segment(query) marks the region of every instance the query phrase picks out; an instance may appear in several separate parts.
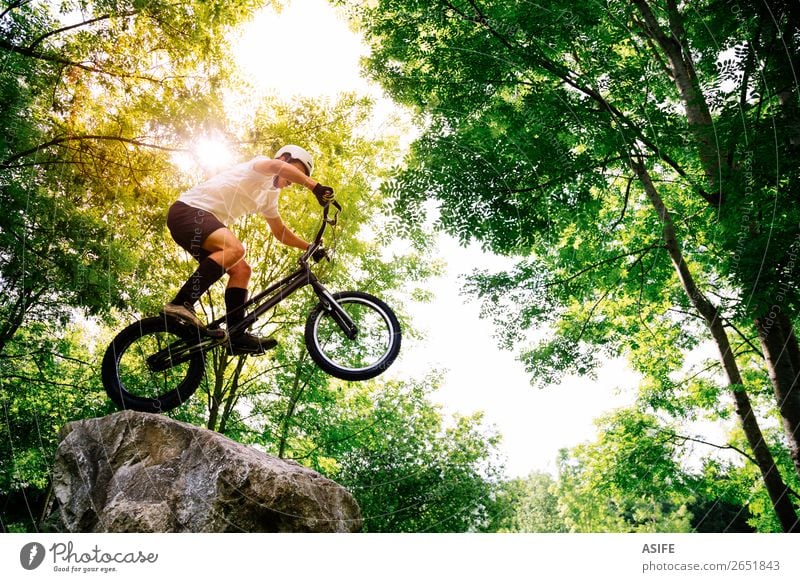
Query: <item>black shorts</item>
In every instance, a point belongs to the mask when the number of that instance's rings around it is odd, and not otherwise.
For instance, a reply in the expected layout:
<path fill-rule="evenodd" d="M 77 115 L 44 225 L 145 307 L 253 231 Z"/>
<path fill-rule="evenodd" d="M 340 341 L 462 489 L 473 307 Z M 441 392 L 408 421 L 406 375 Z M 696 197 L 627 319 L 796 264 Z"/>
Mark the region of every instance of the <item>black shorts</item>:
<path fill-rule="evenodd" d="M 179 245 L 190 253 L 198 262 L 208 257 L 212 253 L 202 248 L 202 244 L 211 233 L 226 226 L 210 212 L 190 206 L 180 201 L 176 201 L 169 209 L 167 219 L 167 225 L 173 238 Z"/>

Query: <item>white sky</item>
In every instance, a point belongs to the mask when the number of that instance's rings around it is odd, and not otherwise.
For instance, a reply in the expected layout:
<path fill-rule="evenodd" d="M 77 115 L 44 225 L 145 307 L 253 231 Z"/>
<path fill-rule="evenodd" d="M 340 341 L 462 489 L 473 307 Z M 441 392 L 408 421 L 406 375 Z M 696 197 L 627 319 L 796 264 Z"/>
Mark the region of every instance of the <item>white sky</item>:
<path fill-rule="evenodd" d="M 469 414 L 477 410 L 484 410 L 486 423 L 495 425 L 503 437 L 502 451 L 506 458 L 509 476 L 522 476 L 533 470 L 544 470 L 555 474 L 555 461 L 558 450 L 593 438 L 595 431 L 593 419 L 613 408 L 630 404 L 634 398 L 636 378 L 621 362 L 611 362 L 601 370 L 598 382 L 572 377 L 559 385 L 540 390 L 532 388 L 522 366 L 511 353 L 496 349 L 491 322 L 478 319 L 479 306 L 461 298 L 458 277 L 480 267 L 498 270 L 509 261 L 476 250 L 462 248 L 452 239 L 442 234 L 437 242 L 442 256 L 448 259 L 447 273 L 442 277 L 430 282 L 429 287 L 437 295 L 434 303 L 414 307 L 415 325 L 428 333 L 423 345 L 405 345 L 401 357 L 390 371 L 393 376 L 403 378 L 421 377 L 430 369 L 446 370 L 444 383 L 436 398 L 448 413 Z M 360 77 L 359 58 L 367 51 L 358 37 L 324 0 L 292 0 L 279 16 L 268 10 L 258 14 L 243 32 L 236 49 L 237 60 L 259 91 L 287 97 L 297 94 L 309 96 L 333 96 L 340 92 L 357 90 L 380 96 L 380 91 Z"/>
<path fill-rule="evenodd" d="M 368 90 L 368 83 L 361 77 L 358 66 L 358 58 L 367 53 L 367 49 L 356 34 L 350 31 L 344 19 L 338 17 L 333 8 L 324 0 L 283 0 L 285 7 L 278 15 L 269 8 L 256 14 L 251 24 L 244 29 L 235 51 L 237 60 L 257 89 L 285 96 L 296 94 L 308 96 L 334 96 L 341 91 Z"/>

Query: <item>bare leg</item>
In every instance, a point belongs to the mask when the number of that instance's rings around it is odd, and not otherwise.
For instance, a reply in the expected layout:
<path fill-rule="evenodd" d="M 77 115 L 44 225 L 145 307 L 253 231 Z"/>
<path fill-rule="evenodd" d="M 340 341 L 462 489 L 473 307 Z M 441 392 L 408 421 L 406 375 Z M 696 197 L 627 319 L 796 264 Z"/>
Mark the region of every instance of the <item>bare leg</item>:
<path fill-rule="evenodd" d="M 226 270 L 229 277 L 225 297 L 227 315 L 227 324 L 229 329 L 241 321 L 244 316 L 243 306 L 247 298 L 247 288 L 251 277 L 252 271 L 248 263 L 243 259 L 245 252 L 243 245 L 233 233 L 225 227 L 213 232 L 203 243 L 203 248 L 210 252 L 209 258 Z M 229 342 L 229 354 L 255 354 L 262 353 L 276 346 L 277 342 L 270 338 L 261 338 L 244 331 L 231 336 Z"/>
<path fill-rule="evenodd" d="M 210 252 L 209 257 L 228 271 L 243 259 L 245 252 L 244 246 L 232 232 L 226 228 L 220 228 L 209 235 L 203 243 L 202 248 Z"/>
<path fill-rule="evenodd" d="M 169 313 L 188 320 L 199 326 L 203 325 L 194 313 L 194 306 L 201 296 L 220 278 L 229 270 L 233 284 L 245 289 L 249 281 L 250 273 L 250 267 L 242 260 L 246 250 L 233 233 L 226 228 L 220 228 L 209 235 L 203 244 L 203 248 L 210 253 L 207 257 L 201 259 L 197 269 L 181 288 L 176 296 L 165 308 Z"/>

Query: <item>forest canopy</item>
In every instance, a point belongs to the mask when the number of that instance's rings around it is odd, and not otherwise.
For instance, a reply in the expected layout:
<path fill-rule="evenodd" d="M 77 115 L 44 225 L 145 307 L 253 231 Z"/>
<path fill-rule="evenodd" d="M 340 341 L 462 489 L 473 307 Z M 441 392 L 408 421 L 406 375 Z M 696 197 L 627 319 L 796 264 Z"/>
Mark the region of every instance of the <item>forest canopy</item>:
<path fill-rule="evenodd" d="M 119 328 L 143 314 L 156 313 L 195 267 L 164 229 L 167 208 L 183 190 L 227 163 L 274 152 L 285 143 L 303 143 L 317 158 L 316 178 L 333 187 L 347 211 L 335 239 L 337 261 L 323 267 L 326 285 L 357 288 L 390 299 L 411 342 L 421 336 L 409 305 L 436 296 L 431 281 L 441 271 L 432 242 L 440 232 L 515 260 L 505 272 L 475 271 L 463 288 L 495 325 L 497 346 L 515 352 L 535 387 L 555 390 L 566 376 L 592 377 L 607 358 L 623 357 L 642 378 L 634 405 L 598 417 L 596 438 L 560 452 L 554 473 L 507 476 L 499 453 L 503 427 L 490 426 L 481 413 L 448 415 L 433 397 L 444 379 L 438 371 L 348 384 L 325 375 L 309 360 L 299 331 L 312 298 L 297 296 L 272 313 L 266 325 L 281 343 L 262 360 L 214 353 L 197 396 L 171 414 L 282 458 L 296 459 L 353 490 L 363 510 L 366 531 L 652 532 L 797 531 L 800 502 L 800 352 L 795 331 L 800 303 L 800 94 L 800 5 L 792 0 L 707 0 L 684 4 L 672 0 L 519 2 L 383 0 L 334 2 L 369 46 L 363 73 L 415 116 L 416 128 L 375 124 L 375 100 L 357 93 L 287 99 L 254 91 L 233 56 L 231 38 L 259 11 L 279 11 L 282 3 L 260 0 L 64 0 L 57 3 L 15 0 L 0 3 L 0 403 L 0 530 L 36 531 L 45 504 L 58 431 L 69 421 L 112 413 L 97 372 L 104 348 Z M 296 254 L 276 243 L 258 216 L 235 225 L 257 270 L 253 285 L 264 286 L 296 262 Z M 308 192 L 293 189 L 281 213 L 298 232 L 312 233 L 319 220 L 318 204 Z M 687 427 L 696 420 L 720 427 L 723 441 L 702 440 Z M 205 316 L 214 317 L 224 302 L 216 287 L 201 303 Z M 211 148 L 205 168 L 197 144 Z"/>

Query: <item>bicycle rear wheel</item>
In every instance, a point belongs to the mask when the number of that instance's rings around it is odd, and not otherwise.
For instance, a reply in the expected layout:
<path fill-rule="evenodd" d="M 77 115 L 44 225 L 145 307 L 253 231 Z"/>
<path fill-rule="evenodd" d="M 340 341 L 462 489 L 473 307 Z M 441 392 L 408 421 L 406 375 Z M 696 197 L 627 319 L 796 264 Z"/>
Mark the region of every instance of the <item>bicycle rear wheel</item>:
<path fill-rule="evenodd" d="M 162 316 L 143 319 L 130 325 L 118 334 L 107 348 L 102 364 L 102 380 L 108 396 L 119 408 L 155 413 L 168 411 L 182 404 L 194 393 L 203 378 L 205 367 L 204 351 L 198 347 L 200 340 L 197 331 L 169 317 Z"/>
<path fill-rule="evenodd" d="M 399 352 L 401 343 L 400 325 L 393 311 L 380 299 L 365 293 L 351 291 L 333 294 L 333 299 L 357 326 L 357 335 L 350 339 L 337 322 L 332 312 L 319 303 L 308 316 L 304 334 L 306 346 L 311 357 L 322 370 L 335 377 L 346 380 L 365 380 L 375 377 L 383 372 L 393 363 Z"/>

